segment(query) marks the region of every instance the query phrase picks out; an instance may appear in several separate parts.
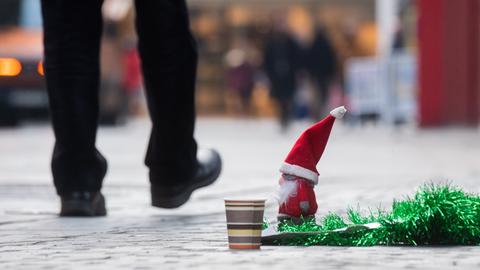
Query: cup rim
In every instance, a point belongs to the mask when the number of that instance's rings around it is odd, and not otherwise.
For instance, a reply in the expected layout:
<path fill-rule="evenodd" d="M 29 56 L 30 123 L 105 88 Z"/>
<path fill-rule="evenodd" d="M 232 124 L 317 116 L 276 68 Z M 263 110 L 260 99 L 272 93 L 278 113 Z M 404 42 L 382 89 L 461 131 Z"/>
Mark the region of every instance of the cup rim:
<path fill-rule="evenodd" d="M 248 198 L 244 199 L 240 198 L 224 198 L 224 201 L 227 202 L 246 202 L 244 203 L 253 202 L 257 203 L 260 202 L 266 202 L 267 200 L 268 199 L 256 198 Z"/>

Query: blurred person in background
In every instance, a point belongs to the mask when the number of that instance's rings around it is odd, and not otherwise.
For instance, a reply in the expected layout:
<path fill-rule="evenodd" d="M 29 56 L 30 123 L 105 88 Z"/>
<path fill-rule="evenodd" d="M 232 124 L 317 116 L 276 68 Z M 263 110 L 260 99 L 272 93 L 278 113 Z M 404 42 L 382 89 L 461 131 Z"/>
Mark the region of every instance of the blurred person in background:
<path fill-rule="evenodd" d="M 296 78 L 298 66 L 297 62 L 299 55 L 299 46 L 288 31 L 287 24 L 283 16 L 277 14 L 272 19 L 272 29 L 265 46 L 264 51 L 264 59 L 263 63 L 265 72 L 269 80 L 270 86 L 271 96 L 277 101 L 279 109 L 279 121 L 283 132 L 286 131 L 290 123 L 294 104 L 294 98 L 296 87 Z"/>
<path fill-rule="evenodd" d="M 404 50 L 405 46 L 405 35 L 403 29 L 403 28 L 400 22 L 397 22 L 397 24 L 394 33 L 392 44 L 392 52 L 395 53 L 400 53 Z"/>
<path fill-rule="evenodd" d="M 61 216 L 100 216 L 106 214 L 105 201 L 101 192 L 102 182 L 107 170 L 107 161 L 96 148 L 96 136 L 98 116 L 100 72 L 99 55 L 102 30 L 102 0 L 78 1 L 63 1 L 41 0 L 44 29 L 44 44 L 46 79 L 54 133 L 56 138 L 51 165 L 55 187 L 61 199 Z M 150 176 L 152 205 L 164 208 L 175 208 L 185 203 L 195 189 L 212 184 L 220 174 L 221 162 L 219 154 L 212 150 L 197 151 L 197 145 L 193 136 L 195 119 L 194 99 L 197 58 L 196 46 L 190 30 L 187 8 L 184 0 L 139 0 L 135 2 L 136 14 L 136 28 L 138 36 L 138 48 L 141 60 L 148 106 L 152 123 L 152 130 L 145 160 Z"/>
<path fill-rule="evenodd" d="M 225 57 L 226 67 L 226 86 L 228 91 L 231 91 L 235 98 L 240 101 L 239 104 L 239 110 L 242 115 L 250 115 L 252 94 L 255 82 L 256 69 L 255 65 L 248 56 L 248 51 L 250 48 L 245 40 L 241 40 L 237 46 L 228 51 Z"/>
<path fill-rule="evenodd" d="M 329 91 L 332 83 L 336 76 L 337 64 L 337 57 L 333 46 L 323 29 L 318 28 L 311 44 L 306 50 L 305 57 L 306 69 L 312 81 L 314 88 L 314 103 L 311 110 L 311 114 L 315 121 L 319 120 L 325 113 L 328 109 Z"/>
<path fill-rule="evenodd" d="M 139 115 L 141 116 L 146 114 L 145 109 L 146 105 L 144 101 L 144 97 L 142 94 L 142 83 L 143 85 L 141 70 L 141 64 L 139 55 L 135 45 L 133 44 L 128 44 L 124 50 L 123 59 L 123 74 L 122 78 L 123 78 L 122 84 L 126 91 L 128 96 L 128 108 L 131 115 Z"/>
<path fill-rule="evenodd" d="M 123 67 L 122 62 L 125 52 L 123 45 L 125 33 L 121 26 L 121 21 L 125 20 L 128 12 L 131 8 L 129 1 L 112 1 L 106 0 L 102 8 L 103 20 L 103 34 L 101 39 L 100 70 L 100 86 L 101 92 L 99 118 L 101 124 L 115 125 L 126 122 L 128 98 L 126 88 L 122 85 Z"/>

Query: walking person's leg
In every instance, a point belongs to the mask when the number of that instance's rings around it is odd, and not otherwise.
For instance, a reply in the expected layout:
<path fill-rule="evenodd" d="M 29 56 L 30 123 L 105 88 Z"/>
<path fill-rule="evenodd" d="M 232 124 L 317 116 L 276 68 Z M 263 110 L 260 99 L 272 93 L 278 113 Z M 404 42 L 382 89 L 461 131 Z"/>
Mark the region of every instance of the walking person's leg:
<path fill-rule="evenodd" d="M 327 109 L 328 89 L 327 85 L 324 79 L 316 79 L 313 84 L 313 99 L 311 105 L 311 111 L 310 115 L 312 119 L 312 121 L 316 122 L 322 119 L 323 115 L 327 113 Z"/>
<path fill-rule="evenodd" d="M 322 116 L 319 116 L 319 118 L 317 120 L 321 117 L 326 114 L 328 114 L 329 109 L 328 106 L 330 85 L 329 80 L 325 78 L 319 81 L 320 99 L 320 107 L 321 105 L 320 111 Z"/>
<path fill-rule="evenodd" d="M 46 79 L 49 98 L 52 123 L 56 140 L 52 160 L 52 170 L 55 187 L 62 200 L 62 206 L 61 215 L 85 215 L 90 216 L 106 214 L 103 196 L 99 193 L 107 167 L 106 161 L 97 150 L 95 146 L 99 106 L 98 95 L 100 70 L 99 63 L 99 52 L 102 27 L 101 0 L 77 1 L 62 1 L 42 0 L 42 10 L 44 29 L 44 43 Z"/>
<path fill-rule="evenodd" d="M 197 60 L 197 54 L 195 42 L 190 31 L 187 8 L 184 0 L 136 0 L 136 26 L 139 39 L 138 47 L 141 58 L 148 106 L 152 123 L 152 129 L 145 162 L 150 171 L 149 175 L 152 188 L 152 204 L 159 207 L 170 208 L 178 207 L 187 201 L 191 193 L 196 189 L 213 183 L 219 175 L 221 168 L 220 156 L 214 151 L 201 151 L 197 156 L 197 145 L 193 136 L 195 120 L 195 87 Z"/>
<path fill-rule="evenodd" d="M 292 118 L 293 102 L 293 98 L 283 97 L 279 99 L 279 106 L 280 112 L 279 117 L 281 129 L 282 132 L 286 132 L 290 124 Z"/>

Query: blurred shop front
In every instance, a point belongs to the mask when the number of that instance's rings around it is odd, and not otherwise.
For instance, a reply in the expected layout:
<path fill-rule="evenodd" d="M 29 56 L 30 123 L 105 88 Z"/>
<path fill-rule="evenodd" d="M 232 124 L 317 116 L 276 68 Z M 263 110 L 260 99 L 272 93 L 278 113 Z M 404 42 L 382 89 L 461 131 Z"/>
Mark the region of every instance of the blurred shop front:
<path fill-rule="evenodd" d="M 460 5 L 450 8 L 447 0 L 441 5 L 434 0 L 297 0 L 188 0 L 191 26 L 197 41 L 200 54 L 197 85 L 197 110 L 200 115 L 216 115 L 266 117 L 277 115 L 276 105 L 270 94 L 270 86 L 263 69 L 264 49 L 272 30 L 279 20 L 285 23 L 291 35 L 301 46 L 312 42 L 320 28 L 331 43 L 337 60 L 335 80 L 330 89 L 330 105 L 348 104 L 352 123 L 371 117 L 385 123 L 420 123 L 425 126 L 453 123 L 478 123 L 478 106 L 470 100 L 479 100 L 478 90 L 464 90 L 457 96 L 452 89 L 478 89 L 478 63 L 470 59 L 478 59 L 478 30 L 478 11 L 478 0 L 467 0 L 473 6 Z M 134 11 L 132 0 L 105 0 L 103 8 L 104 18 L 104 33 L 102 43 L 102 71 L 101 108 L 103 122 L 122 123 L 126 115 L 146 115 L 142 89 L 142 79 L 136 45 L 136 37 L 133 25 Z M 41 61 L 41 21 L 38 1 L 24 0 L 4 0 L 0 6 L 0 40 L 5 40 L 12 31 L 35 34 L 35 42 L 29 42 L 29 46 L 12 44 L 8 47 L 20 49 L 21 53 L 13 54 L 7 50 L 6 42 L 0 43 L 0 58 L 22 58 L 26 51 L 38 52 L 30 62 L 37 64 Z M 11 110 L 16 101 L 40 100 L 42 108 L 46 108 L 44 85 L 19 85 L 26 81 L 17 76 L 18 85 L 11 85 L 12 78 L 0 78 L 0 110 Z M 397 13 L 384 16 L 391 23 L 386 28 L 379 16 L 383 3 L 398 3 Z M 298 104 L 312 99 L 308 94 L 313 87 L 307 82 L 298 84 Z M 476 119 L 465 120 L 463 115 L 469 112 L 450 113 L 444 109 L 447 104 L 449 108 L 469 107 Z M 453 33 L 446 43 L 442 38 L 441 31 Z M 250 88 L 247 96 L 231 88 Z M 438 59 L 442 59 L 442 78 L 438 76 Z M 38 82 L 42 82 L 44 76 L 37 71 Z M 451 15 L 441 20 L 441 11 Z M 387 50 L 379 50 L 379 44 L 383 42 Z M 468 63 L 468 73 L 463 72 L 464 63 Z M 443 86 L 439 87 L 437 78 L 441 78 Z M 442 121 L 441 114 L 451 118 Z M 436 50 L 439 44 L 443 44 L 442 50 Z M 460 43 L 450 42 L 456 40 L 458 35 Z"/>
<path fill-rule="evenodd" d="M 376 45 L 375 0 L 304 0 L 298 1 L 274 0 L 188 0 L 191 17 L 191 25 L 199 46 L 200 57 L 198 73 L 197 109 L 200 115 L 229 115 L 274 116 L 276 107 L 269 96 L 268 83 L 262 71 L 263 50 L 272 26 L 272 16 L 282 17 L 297 41 L 310 42 L 316 28 L 321 27 L 332 42 L 339 62 L 337 69 L 342 82 L 345 65 L 350 57 L 365 57 L 374 55 Z M 133 24 L 134 12 L 132 0 L 105 0 L 103 8 L 104 18 L 104 33 L 102 43 L 102 72 L 101 101 L 102 119 L 107 123 L 123 122 L 125 114 L 145 114 L 139 61 L 136 49 L 136 38 Z M 0 14 L 1 22 L 0 37 L 8 37 L 14 31 L 37 36 L 35 42 L 8 45 L 25 53 L 35 47 L 35 64 L 41 62 L 41 22 L 39 2 L 30 0 L 4 0 L 1 5 Z M 12 78 L 0 77 L 0 108 L 16 112 L 2 115 L 15 115 L 26 110 L 12 101 L 20 101 L 33 100 L 34 94 L 39 96 L 37 106 L 46 112 L 46 97 L 44 85 L 40 85 L 33 91 L 31 85 L 18 85 L 25 81 L 20 77 L 16 77 L 18 84 L 11 85 Z M 234 91 L 230 91 L 229 69 L 238 63 L 240 58 L 249 63 L 249 69 L 242 73 L 245 80 L 251 80 L 252 88 L 247 111 L 241 109 L 244 97 L 239 98 Z M 13 54 L 7 51 L 6 42 L 0 43 L 0 58 L 20 57 L 18 53 Z M 233 84 L 246 84 L 243 82 L 234 80 Z M 43 83 L 43 74 L 38 80 Z"/>
<path fill-rule="evenodd" d="M 275 114 L 275 107 L 269 95 L 268 84 L 261 71 L 263 57 L 262 52 L 272 25 L 272 16 L 283 16 L 295 39 L 301 42 L 308 42 L 313 38 L 316 28 L 321 27 L 332 42 L 338 58 L 338 67 L 339 80 L 343 80 L 344 65 L 350 57 L 374 56 L 376 48 L 375 0 L 356 1 L 352 0 L 306 0 L 302 1 L 268 0 L 257 1 L 253 0 L 188 0 L 191 16 L 191 24 L 199 45 L 200 59 L 198 74 L 197 109 L 200 114 L 220 114 L 235 115 L 243 113 L 238 108 L 241 102 L 229 88 L 226 78 L 229 66 L 235 59 L 236 52 L 244 51 L 242 58 L 246 58 L 256 70 L 253 89 L 248 114 L 254 116 L 271 116 Z"/>

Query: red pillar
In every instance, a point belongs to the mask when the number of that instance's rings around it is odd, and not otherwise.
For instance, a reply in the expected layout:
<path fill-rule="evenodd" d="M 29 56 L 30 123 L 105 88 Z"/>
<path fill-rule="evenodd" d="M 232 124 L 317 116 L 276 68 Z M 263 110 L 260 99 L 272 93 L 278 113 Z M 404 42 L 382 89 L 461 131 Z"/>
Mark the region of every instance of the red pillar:
<path fill-rule="evenodd" d="M 441 0 L 417 0 L 418 20 L 419 66 L 419 113 L 421 126 L 436 125 L 440 124 L 442 120 L 442 105 L 443 95 L 442 86 L 443 70 L 441 66 L 442 62 L 441 56 L 442 54 L 441 44 L 442 36 L 442 21 L 443 7 Z"/>
<path fill-rule="evenodd" d="M 478 0 L 460 0 L 456 1 L 444 0 L 417 0 L 419 19 L 419 113 L 421 126 L 463 125 L 476 125 L 479 121 L 480 104 L 479 65 L 480 59 L 479 55 L 480 47 L 479 37 L 480 31 L 479 19 L 480 11 Z"/>
<path fill-rule="evenodd" d="M 467 24 L 471 26 L 471 34 L 469 34 L 468 49 L 471 53 L 469 57 L 472 61 L 469 61 L 468 72 L 468 78 L 469 82 L 468 84 L 471 88 L 467 97 L 470 103 L 469 106 L 469 123 L 476 124 L 480 124 L 480 1 L 476 0 L 470 0 L 471 4 L 469 11 Z"/>

